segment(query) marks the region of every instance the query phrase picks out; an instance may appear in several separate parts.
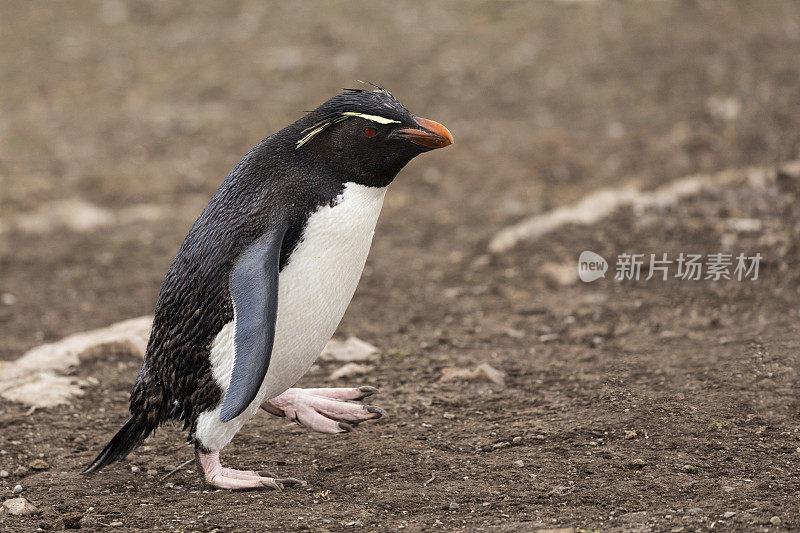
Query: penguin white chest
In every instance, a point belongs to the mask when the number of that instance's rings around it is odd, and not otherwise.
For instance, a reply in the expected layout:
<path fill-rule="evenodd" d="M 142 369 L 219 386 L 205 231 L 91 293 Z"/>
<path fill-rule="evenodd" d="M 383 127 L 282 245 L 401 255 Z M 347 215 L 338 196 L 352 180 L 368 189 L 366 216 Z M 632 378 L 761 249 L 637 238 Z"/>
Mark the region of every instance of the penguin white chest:
<path fill-rule="evenodd" d="M 200 414 L 196 435 L 208 449 L 218 449 L 225 445 L 249 418 L 257 412 L 261 403 L 280 394 L 293 385 L 306 373 L 335 331 L 350 302 L 363 270 L 387 188 L 374 188 L 347 182 L 343 191 L 331 205 L 324 205 L 309 216 L 304 232 L 279 276 L 278 306 L 274 344 L 268 370 L 257 397 L 241 415 L 224 424 L 218 419 L 221 405 L 212 411 Z M 213 376 L 223 390 L 227 392 L 233 367 L 235 318 L 225 325 L 213 341 L 210 356 Z"/>

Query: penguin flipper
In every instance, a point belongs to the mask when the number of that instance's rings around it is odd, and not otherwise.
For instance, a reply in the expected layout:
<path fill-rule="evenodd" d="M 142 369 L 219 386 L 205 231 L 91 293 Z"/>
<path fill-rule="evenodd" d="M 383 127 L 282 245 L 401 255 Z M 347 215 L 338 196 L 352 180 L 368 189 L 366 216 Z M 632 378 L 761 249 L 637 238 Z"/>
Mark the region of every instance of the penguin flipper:
<path fill-rule="evenodd" d="M 242 413 L 256 397 L 268 369 L 273 346 L 278 302 L 278 283 L 281 246 L 287 227 L 279 226 L 270 230 L 248 247 L 237 259 L 229 278 L 229 291 L 233 301 L 235 317 L 235 354 L 230 384 L 224 399 L 220 415 L 221 422 L 228 422 Z"/>

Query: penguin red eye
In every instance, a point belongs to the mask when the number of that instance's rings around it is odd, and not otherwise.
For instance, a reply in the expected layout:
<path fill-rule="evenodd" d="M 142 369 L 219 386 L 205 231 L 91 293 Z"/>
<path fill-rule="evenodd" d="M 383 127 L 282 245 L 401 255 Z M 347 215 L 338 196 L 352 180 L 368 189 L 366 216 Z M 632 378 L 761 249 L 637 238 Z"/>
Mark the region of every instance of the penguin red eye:
<path fill-rule="evenodd" d="M 364 129 L 364 133 L 369 137 L 374 137 L 377 133 L 377 129 L 372 127 L 368 127 Z"/>

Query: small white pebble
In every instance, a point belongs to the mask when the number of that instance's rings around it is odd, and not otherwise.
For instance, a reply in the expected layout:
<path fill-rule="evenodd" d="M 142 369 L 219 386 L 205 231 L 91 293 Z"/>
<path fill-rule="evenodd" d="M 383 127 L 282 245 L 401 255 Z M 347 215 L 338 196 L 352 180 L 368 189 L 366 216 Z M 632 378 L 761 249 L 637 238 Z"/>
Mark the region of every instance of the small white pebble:
<path fill-rule="evenodd" d="M 19 484 L 15 485 L 12 491 L 15 494 L 21 493 L 23 491 L 23 487 Z"/>
<path fill-rule="evenodd" d="M 522 467 L 524 466 L 524 462 L 521 460 L 517 460 L 513 463 L 518 467 Z"/>
<path fill-rule="evenodd" d="M 123 523 L 119 521 L 114 521 L 109 524 L 109 526 L 114 527 L 119 527 L 123 525 Z"/>
<path fill-rule="evenodd" d="M 140 471 L 139 467 L 135 466 L 132 466 L 131 468 L 131 472 L 136 473 L 138 473 Z"/>
<path fill-rule="evenodd" d="M 780 517 L 776 516 L 774 516 L 770 519 L 770 523 L 775 526 L 780 526 L 782 521 L 781 521 Z"/>

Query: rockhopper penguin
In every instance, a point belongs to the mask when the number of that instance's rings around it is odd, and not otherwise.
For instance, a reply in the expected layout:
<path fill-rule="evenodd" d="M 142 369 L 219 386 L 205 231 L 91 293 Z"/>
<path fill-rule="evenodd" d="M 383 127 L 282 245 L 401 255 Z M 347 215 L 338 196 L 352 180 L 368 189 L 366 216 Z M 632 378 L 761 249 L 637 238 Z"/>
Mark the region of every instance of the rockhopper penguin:
<path fill-rule="evenodd" d="M 294 123 L 258 143 L 231 171 L 191 229 L 163 281 L 142 369 L 132 389 L 129 420 L 85 471 L 96 472 L 133 451 L 159 426 L 169 420 L 183 421 L 208 484 L 226 489 L 275 488 L 297 480 L 261 476 L 255 472 L 222 468 L 218 453 L 260 408 L 324 433 L 345 433 L 362 421 L 382 417 L 383 410 L 358 402 L 376 391 L 373 387 L 299 389 L 292 386 L 306 373 L 336 329 L 352 297 L 363 270 L 387 187 L 409 160 L 426 151 L 451 145 L 454 139 L 444 125 L 412 115 L 392 94 L 376 85 L 376 90 L 345 90 Z"/>

